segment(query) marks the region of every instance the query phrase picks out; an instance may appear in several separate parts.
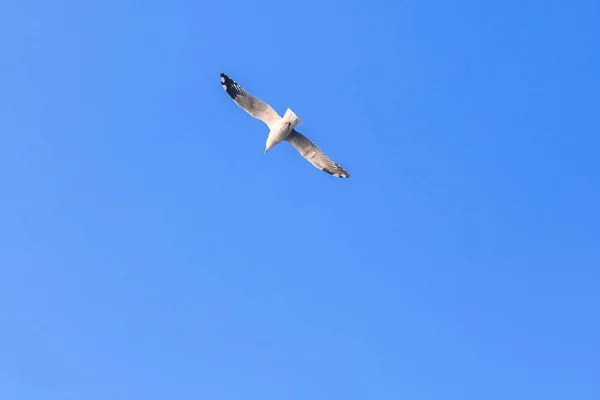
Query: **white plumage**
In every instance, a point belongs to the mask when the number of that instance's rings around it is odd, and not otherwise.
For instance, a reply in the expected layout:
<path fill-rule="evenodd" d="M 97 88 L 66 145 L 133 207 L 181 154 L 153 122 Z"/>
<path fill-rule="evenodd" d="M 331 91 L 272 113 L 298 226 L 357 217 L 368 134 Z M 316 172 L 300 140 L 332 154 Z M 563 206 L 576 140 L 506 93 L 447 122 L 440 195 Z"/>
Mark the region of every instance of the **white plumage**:
<path fill-rule="evenodd" d="M 237 104 L 252 116 L 264 122 L 270 130 L 267 139 L 265 153 L 271 148 L 282 141 L 286 141 L 294 146 L 302 156 L 312 163 L 315 167 L 336 177 L 345 178 L 349 178 L 350 174 L 327 156 L 310 140 L 295 130 L 294 128 L 302 123 L 302 120 L 296 116 L 292 110 L 288 108 L 284 114 L 283 118 L 270 106 L 261 100 L 251 95 L 243 89 L 233 80 L 221 72 L 221 83 L 224 89 Z"/>

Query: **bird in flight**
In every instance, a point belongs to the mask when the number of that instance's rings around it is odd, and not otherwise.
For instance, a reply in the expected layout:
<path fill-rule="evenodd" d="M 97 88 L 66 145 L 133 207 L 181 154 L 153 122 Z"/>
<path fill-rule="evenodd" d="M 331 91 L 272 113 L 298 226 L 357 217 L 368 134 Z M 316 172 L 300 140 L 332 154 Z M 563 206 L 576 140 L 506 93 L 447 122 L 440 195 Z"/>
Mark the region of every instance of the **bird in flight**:
<path fill-rule="evenodd" d="M 294 146 L 300 154 L 317 168 L 335 177 L 344 178 L 349 178 L 350 174 L 326 155 L 309 139 L 294 129 L 298 125 L 302 124 L 302 120 L 297 117 L 292 110 L 288 108 L 282 118 L 271 106 L 261 100 L 251 95 L 247 92 L 237 83 L 225 74 L 221 73 L 221 84 L 224 89 L 234 101 L 239 106 L 252 116 L 264 122 L 270 130 L 266 143 L 265 155 L 270 148 L 271 148 L 282 141 L 286 141 Z"/>

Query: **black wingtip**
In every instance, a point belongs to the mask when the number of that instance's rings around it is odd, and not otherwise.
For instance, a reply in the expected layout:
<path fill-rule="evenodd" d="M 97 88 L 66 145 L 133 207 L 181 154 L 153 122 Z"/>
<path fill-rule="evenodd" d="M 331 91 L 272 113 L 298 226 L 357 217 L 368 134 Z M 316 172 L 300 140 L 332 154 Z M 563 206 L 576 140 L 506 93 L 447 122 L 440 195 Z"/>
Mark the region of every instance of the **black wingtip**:
<path fill-rule="evenodd" d="M 240 86 L 233 80 L 230 77 L 223 73 L 220 73 L 222 88 L 229 94 L 231 98 L 235 100 L 237 96 L 242 94 L 242 90 Z"/>
<path fill-rule="evenodd" d="M 335 177 L 340 178 L 349 178 L 350 174 L 337 164 L 334 165 L 337 167 L 337 170 L 331 171 L 325 168 L 321 169 L 325 172 Z"/>

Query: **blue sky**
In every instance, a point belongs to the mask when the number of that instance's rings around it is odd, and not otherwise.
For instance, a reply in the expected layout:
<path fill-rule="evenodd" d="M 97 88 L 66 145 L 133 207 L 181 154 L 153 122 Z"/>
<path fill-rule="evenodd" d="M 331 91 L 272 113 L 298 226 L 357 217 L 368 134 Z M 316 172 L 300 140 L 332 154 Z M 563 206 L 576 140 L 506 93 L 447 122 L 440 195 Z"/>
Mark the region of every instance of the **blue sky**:
<path fill-rule="evenodd" d="M 177 399 L 600 399 L 600 209 L 600 122 L 600 4 L 593 1 L 475 1 L 294 2 L 29 1 L 5 0 L 0 7 L 0 311 L 0 398 L 14 400 Z M 219 73 L 223 71 L 282 114 L 288 106 L 305 122 L 298 128 L 353 175 L 349 180 L 336 179 L 312 167 L 285 143 L 263 155 L 267 129 L 236 106 L 220 86 Z"/>

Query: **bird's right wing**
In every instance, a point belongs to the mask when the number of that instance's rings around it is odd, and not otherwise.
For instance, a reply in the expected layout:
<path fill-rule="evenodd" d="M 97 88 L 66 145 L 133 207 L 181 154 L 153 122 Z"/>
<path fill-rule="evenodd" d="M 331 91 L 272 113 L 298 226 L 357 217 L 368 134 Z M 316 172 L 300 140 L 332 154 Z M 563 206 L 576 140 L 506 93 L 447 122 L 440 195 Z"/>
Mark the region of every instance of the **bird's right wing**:
<path fill-rule="evenodd" d="M 349 178 L 350 174 L 326 155 L 309 139 L 295 130 L 294 128 L 285 140 L 294 146 L 302 156 L 312 163 L 315 167 L 336 177 L 343 178 Z"/>
<path fill-rule="evenodd" d="M 262 121 L 271 129 L 272 125 L 281 118 L 273 108 L 261 100 L 251 95 L 242 88 L 233 80 L 225 74 L 221 72 L 221 82 L 224 89 L 237 104 L 252 116 Z"/>

